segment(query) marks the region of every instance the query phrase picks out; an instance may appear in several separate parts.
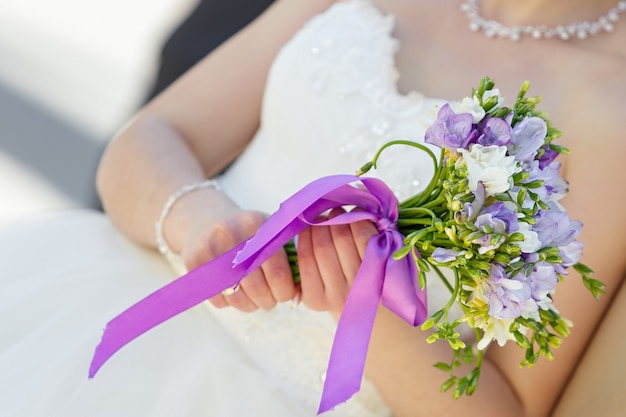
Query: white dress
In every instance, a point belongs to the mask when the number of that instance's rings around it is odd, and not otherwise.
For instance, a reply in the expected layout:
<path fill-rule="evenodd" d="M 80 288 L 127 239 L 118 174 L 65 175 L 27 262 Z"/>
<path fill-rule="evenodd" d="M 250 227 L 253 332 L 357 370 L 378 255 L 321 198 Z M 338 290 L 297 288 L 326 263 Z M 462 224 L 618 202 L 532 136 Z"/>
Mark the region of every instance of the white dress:
<path fill-rule="evenodd" d="M 89 364 L 105 324 L 127 307 L 177 277 L 170 266 L 159 255 L 136 246 L 115 230 L 103 214 L 84 211 L 52 213 L 24 220 L 0 230 L 1 273 L 0 278 L 0 417 L 124 417 L 128 416 L 227 417 L 255 416 L 284 417 L 315 416 L 336 323 L 325 313 L 312 312 L 301 305 L 283 304 L 272 310 L 245 314 L 232 309 L 216 310 L 205 302 L 139 337 L 112 357 L 92 380 L 87 378 Z M 404 96 L 397 91 L 394 55 L 399 45 L 392 35 L 393 17 L 384 15 L 367 0 L 353 0 L 336 4 L 307 23 L 281 51 L 271 70 L 264 100 L 261 128 L 250 146 L 221 179 L 223 190 L 244 207 L 273 212 L 283 200 L 313 179 L 329 174 L 352 173 L 368 160 L 380 145 L 395 138 L 422 141 L 425 127 L 433 118 L 433 107 L 441 102 L 413 93 Z M 431 177 L 432 165 L 428 156 L 404 149 L 385 152 L 378 172 L 401 198 L 421 188 Z M 340 416 L 381 417 L 391 414 L 371 383 L 365 380 L 359 394 L 326 415 Z M 429 304 L 437 304 L 438 290 L 429 288 Z"/>

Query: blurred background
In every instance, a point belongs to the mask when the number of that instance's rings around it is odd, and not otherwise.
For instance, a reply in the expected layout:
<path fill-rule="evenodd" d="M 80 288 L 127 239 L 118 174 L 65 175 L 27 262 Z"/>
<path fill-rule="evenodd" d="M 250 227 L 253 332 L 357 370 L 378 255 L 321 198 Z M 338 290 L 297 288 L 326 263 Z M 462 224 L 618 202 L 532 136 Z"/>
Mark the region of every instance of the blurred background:
<path fill-rule="evenodd" d="M 95 168 L 101 152 L 112 135 L 149 95 L 158 70 L 159 54 L 163 44 L 174 29 L 191 12 L 197 0 L 0 0 L 0 223 L 14 220 L 18 217 L 42 211 L 79 207 L 99 207 L 94 187 Z"/>

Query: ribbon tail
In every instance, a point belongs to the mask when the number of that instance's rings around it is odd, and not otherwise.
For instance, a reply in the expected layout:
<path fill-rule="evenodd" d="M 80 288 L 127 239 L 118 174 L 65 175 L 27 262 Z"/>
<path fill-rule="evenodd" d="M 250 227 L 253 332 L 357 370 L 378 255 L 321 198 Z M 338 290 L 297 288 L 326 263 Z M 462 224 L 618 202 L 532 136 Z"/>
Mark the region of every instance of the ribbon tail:
<path fill-rule="evenodd" d="M 385 262 L 390 253 L 381 246 L 380 239 L 385 240 L 384 235 L 380 234 L 371 238 L 367 246 L 363 261 L 360 267 L 341 314 L 333 343 L 320 404 L 318 414 L 325 412 L 346 401 L 360 390 L 369 342 L 381 296 L 385 270 Z"/>
<path fill-rule="evenodd" d="M 243 243 L 208 263 L 193 270 L 141 300 L 110 321 L 106 326 L 100 342 L 95 351 L 89 370 L 89 378 L 93 377 L 107 360 L 121 348 L 139 336 L 161 323 L 189 309 L 239 282 L 247 271 L 244 267 L 233 267 L 232 261 L 237 252 L 243 247 Z"/>
<path fill-rule="evenodd" d="M 418 281 L 418 267 L 410 255 L 396 261 L 393 256 L 389 256 L 386 267 L 385 280 L 383 285 L 382 304 L 412 326 L 417 326 L 424 322 L 428 314 L 427 307 L 427 292 L 420 289 Z M 403 236 L 396 232 L 393 237 L 394 242 L 392 249 L 392 253 L 402 246 Z"/>

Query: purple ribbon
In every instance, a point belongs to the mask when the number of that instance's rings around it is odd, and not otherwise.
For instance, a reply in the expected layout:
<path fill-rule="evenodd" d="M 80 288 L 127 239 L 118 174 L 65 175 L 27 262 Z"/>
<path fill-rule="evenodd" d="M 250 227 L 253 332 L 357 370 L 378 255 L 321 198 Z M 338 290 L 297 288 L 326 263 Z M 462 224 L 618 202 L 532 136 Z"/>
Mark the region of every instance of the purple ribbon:
<path fill-rule="evenodd" d="M 397 200 L 389 188 L 380 180 L 349 175 L 337 175 L 322 178 L 312 182 L 281 204 L 280 209 L 266 221 L 252 238 L 202 266 L 191 271 L 140 301 L 109 322 L 97 347 L 89 371 L 89 378 L 93 377 L 102 365 L 119 349 L 146 331 L 234 285 L 268 259 L 294 237 L 309 226 L 345 224 L 368 219 L 377 225 L 379 233 L 371 238 L 340 317 L 329 361 L 326 378 L 318 413 L 322 413 L 346 401 L 360 389 L 369 342 L 379 302 L 413 326 L 420 324 L 427 316 L 425 292 L 419 289 L 416 266 L 410 256 L 394 261 L 392 254 L 403 246 L 403 237 L 396 227 L 398 216 Z M 332 219 L 316 221 L 319 216 L 331 208 L 355 206 L 361 209 L 343 213 Z M 355 187 L 349 184 L 361 181 L 365 189 Z"/>

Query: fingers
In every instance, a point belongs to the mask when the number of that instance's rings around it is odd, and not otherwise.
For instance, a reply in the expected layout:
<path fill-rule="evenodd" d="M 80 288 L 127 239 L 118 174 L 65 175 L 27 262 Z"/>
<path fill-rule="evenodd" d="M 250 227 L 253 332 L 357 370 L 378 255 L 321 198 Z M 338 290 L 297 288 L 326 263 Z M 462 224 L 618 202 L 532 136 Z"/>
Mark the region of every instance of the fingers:
<path fill-rule="evenodd" d="M 300 271 L 302 292 L 302 300 L 309 308 L 320 311 L 325 309 L 326 306 L 324 282 L 320 273 L 314 253 L 312 240 L 313 228 L 309 227 L 299 234 L 297 246 L 297 255 L 299 271 Z"/>
<path fill-rule="evenodd" d="M 301 276 L 301 285 L 294 284 L 287 257 L 284 251 L 277 252 L 259 268 L 243 279 L 235 292 L 220 294 L 210 300 L 213 305 L 220 308 L 230 306 L 246 312 L 258 309 L 270 309 L 278 303 L 295 299 L 301 295 L 304 302 L 312 309 L 319 310 L 341 311 L 362 261 L 368 241 L 377 232 L 375 227 L 370 221 L 360 221 L 353 224 L 310 227 L 300 234 L 298 241 L 298 259 Z M 213 221 L 209 223 L 208 232 L 199 227 L 186 247 L 187 252 L 185 258 L 188 267 L 197 267 L 230 249 L 254 234 L 265 220 L 265 216 L 255 212 L 241 211 L 216 223 Z M 344 213 L 343 209 L 334 209 L 329 214 L 329 219 Z"/>
<path fill-rule="evenodd" d="M 280 251 L 258 269 L 247 276 L 240 282 L 235 291 L 226 291 L 210 300 L 213 305 L 220 308 L 222 307 L 231 306 L 243 311 L 248 312 L 253 311 L 259 308 L 264 309 L 271 309 L 279 302 L 283 302 L 291 300 L 295 298 L 297 294 L 297 289 L 292 277 L 290 268 L 284 251 Z"/>
<path fill-rule="evenodd" d="M 286 254 L 282 250 L 275 254 L 258 269 L 247 276 L 242 280 L 235 292 L 225 292 L 210 299 L 213 305 L 220 308 L 230 306 L 248 312 L 259 308 L 268 309 L 274 307 L 276 303 L 291 300 L 296 296 L 297 290 L 292 277 Z M 258 212 L 241 211 L 230 217 L 209 224 L 208 231 L 200 229 L 192 236 L 191 243 L 186 246 L 187 251 L 185 258 L 188 269 L 194 268 L 203 264 L 231 249 L 254 234 L 265 220 L 265 216 Z"/>
<path fill-rule="evenodd" d="M 311 227 L 300 234 L 298 242 L 298 258 L 302 279 L 302 286 L 303 300 L 308 307 L 317 310 L 341 311 L 362 261 L 368 241 L 378 231 L 369 220 L 346 225 L 336 225 L 328 227 L 320 226 Z M 335 217 L 344 211 L 338 210 L 333 210 L 328 217 Z"/>
<path fill-rule="evenodd" d="M 262 265 L 261 269 L 274 301 L 274 306 L 276 302 L 284 302 L 292 300 L 297 296 L 298 289 L 294 281 L 288 259 L 285 251 L 281 250 L 266 262 Z"/>
<path fill-rule="evenodd" d="M 309 308 L 320 311 L 340 311 L 348 294 L 353 276 L 348 277 L 344 271 L 344 265 L 348 265 L 351 270 L 353 263 L 358 262 L 347 258 L 358 253 L 352 243 L 352 249 L 346 249 L 347 240 L 346 233 L 350 233 L 349 229 L 336 232 L 346 241 L 342 243 L 343 249 L 340 253 L 335 246 L 331 227 L 317 226 L 308 229 L 299 235 L 298 246 L 298 261 L 300 266 L 303 301 Z"/>

